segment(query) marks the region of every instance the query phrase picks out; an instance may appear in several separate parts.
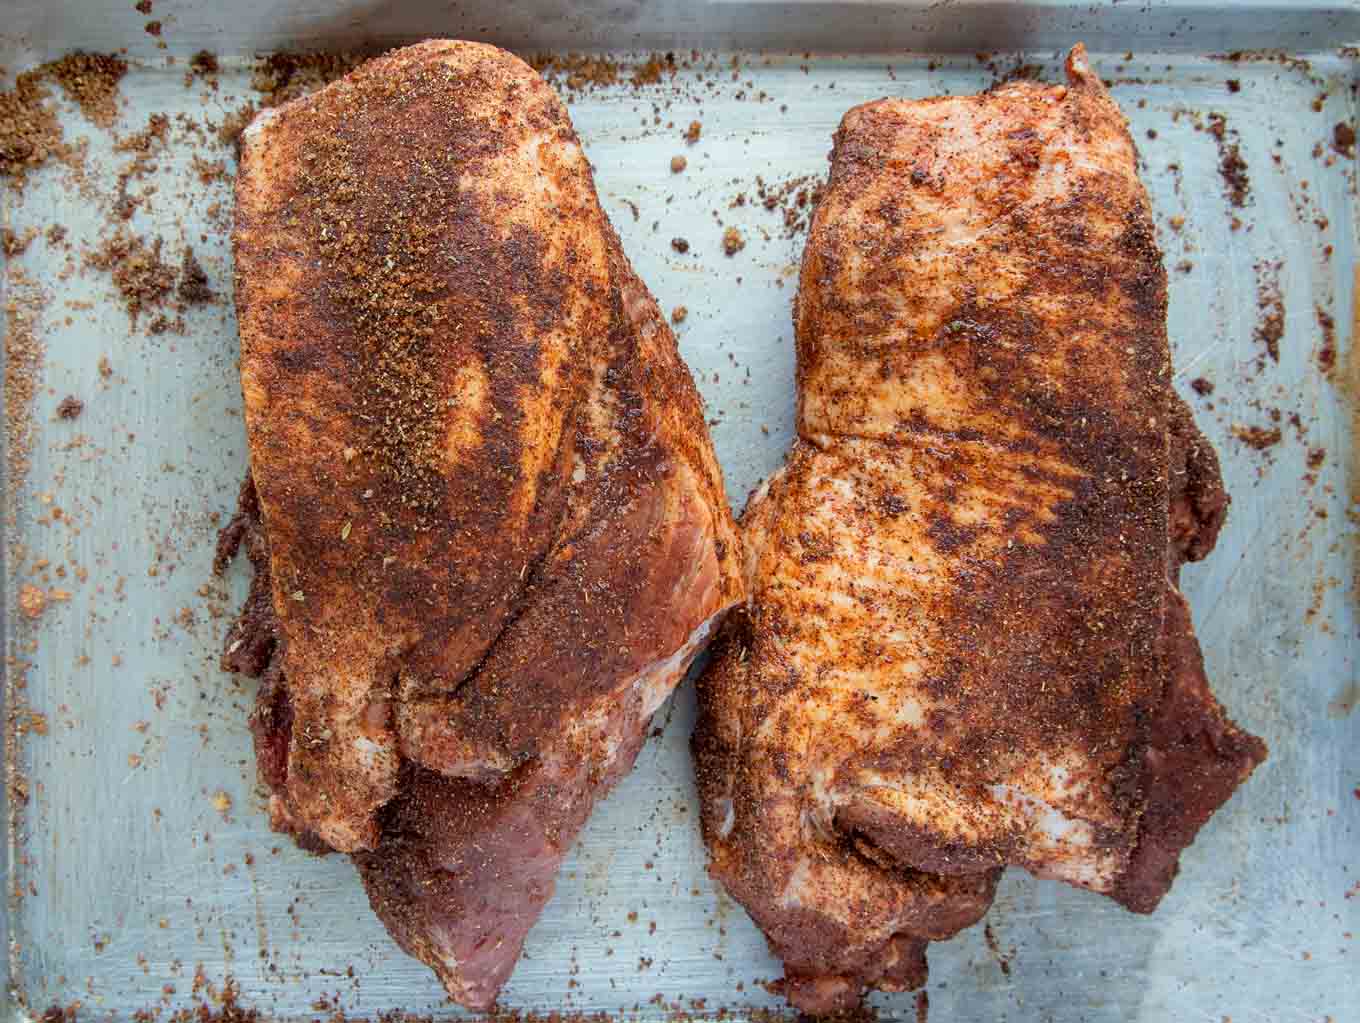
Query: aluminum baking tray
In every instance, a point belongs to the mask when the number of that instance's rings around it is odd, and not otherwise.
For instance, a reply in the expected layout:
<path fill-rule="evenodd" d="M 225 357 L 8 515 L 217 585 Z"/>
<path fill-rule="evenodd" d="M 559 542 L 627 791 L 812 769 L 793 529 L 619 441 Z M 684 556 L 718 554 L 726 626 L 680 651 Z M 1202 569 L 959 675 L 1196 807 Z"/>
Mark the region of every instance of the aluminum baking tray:
<path fill-rule="evenodd" d="M 1360 743 L 1355 542 L 1360 476 L 1352 435 L 1360 365 L 1352 362 L 1357 240 L 1356 172 L 1344 125 L 1355 126 L 1360 6 L 1241 3 L 1223 8 L 1182 3 L 612 3 L 176 2 L 89 4 L 73 0 L 0 3 L 0 61 L 10 74 L 72 50 L 123 51 L 130 63 L 112 132 L 60 101 L 67 140 L 87 139 L 83 172 L 51 165 L 3 196 L 4 226 L 17 234 L 63 225 L 63 241 L 40 236 L 4 262 L 5 299 L 20 313 L 41 292 L 34 442 L 26 479 L 7 478 L 4 610 L 9 715 L 8 1018 L 79 1003 L 92 1018 L 197 1007 L 234 982 L 242 1002 L 281 1017 L 453 1011 L 427 969 L 401 954 L 372 915 L 346 858 L 313 858 L 267 830 L 245 720 L 254 690 L 217 670 L 218 644 L 247 582 L 240 564 L 220 584 L 211 574 L 215 534 L 246 468 L 227 237 L 233 157 L 210 130 L 251 101 L 253 58 L 274 49 L 339 49 L 447 34 L 495 41 L 521 52 L 613 51 L 623 64 L 617 84 L 568 83 L 570 60 L 556 74 L 627 252 L 665 308 L 688 307 L 678 338 L 703 393 L 734 505 L 779 462 L 792 434 L 794 365 L 790 313 L 802 243 L 797 192 L 824 174 L 831 133 L 849 105 L 881 96 L 977 91 L 1007 73 L 1058 75 L 1061 49 L 1084 38 L 1132 124 L 1166 256 L 1177 383 L 1220 451 L 1235 504 L 1216 554 L 1184 575 L 1211 677 L 1232 715 L 1271 744 L 1271 758 L 1184 855 L 1181 879 L 1156 915 L 1138 918 L 1092 895 L 1011 871 L 985 924 L 930 949 L 929 1015 L 940 1020 L 1360 1020 Z M 694 695 L 687 685 L 663 708 L 635 770 L 595 812 L 501 1001 L 508 1008 L 605 1012 L 649 1019 L 729 1010 L 738 1016 L 781 1004 L 760 983 L 781 973 L 747 916 L 706 877 L 688 754 Z M 169 142 L 129 184 L 134 235 L 163 238 L 167 262 L 191 245 L 218 301 L 186 307 L 183 326 L 152 334 L 153 308 L 134 327 L 109 274 L 85 264 L 112 236 L 118 174 L 133 157 L 113 143 L 146 126 L 151 112 L 170 115 Z M 670 50 L 681 66 L 653 83 L 632 84 L 631 62 Z M 22 399 L 15 316 L 7 322 L 7 401 Z M 870 999 L 886 1018 L 914 1018 L 925 1003 L 908 994 Z M 214 83 L 185 71 L 199 49 L 220 55 Z M 1230 197 L 1235 153 L 1250 187 L 1238 207 Z M 728 258 L 720 240 L 727 225 L 742 231 L 746 247 Z M 77 419 L 56 414 L 68 394 L 85 402 Z M 690 146 L 680 136 L 697 119 L 703 134 Z"/>

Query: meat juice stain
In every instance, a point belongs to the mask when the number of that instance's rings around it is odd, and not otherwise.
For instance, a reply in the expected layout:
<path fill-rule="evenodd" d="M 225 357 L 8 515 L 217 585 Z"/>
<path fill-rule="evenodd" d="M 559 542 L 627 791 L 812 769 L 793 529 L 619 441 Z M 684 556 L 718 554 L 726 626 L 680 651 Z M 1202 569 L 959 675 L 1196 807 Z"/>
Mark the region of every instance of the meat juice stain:
<path fill-rule="evenodd" d="M 1349 716 L 1360 702 L 1360 681 L 1352 679 L 1329 703 L 1327 709 L 1327 716 L 1332 719 L 1341 719 Z"/>

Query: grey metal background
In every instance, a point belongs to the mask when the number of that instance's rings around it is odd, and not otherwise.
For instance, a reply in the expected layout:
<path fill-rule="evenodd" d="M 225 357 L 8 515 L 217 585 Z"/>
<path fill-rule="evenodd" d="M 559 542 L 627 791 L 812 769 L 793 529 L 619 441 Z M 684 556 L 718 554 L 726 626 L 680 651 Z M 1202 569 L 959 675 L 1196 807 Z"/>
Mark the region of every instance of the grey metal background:
<path fill-rule="evenodd" d="M 1336 318 L 1340 381 L 1349 367 L 1357 236 L 1355 165 L 1329 150 L 1333 124 L 1356 117 L 1356 63 L 1337 48 L 1360 39 L 1360 7 L 1246 3 L 1226 12 L 1189 4 L 858 3 L 394 4 L 156 2 L 173 55 L 207 47 L 225 56 L 220 93 L 186 88 L 130 4 L 6 3 L 0 61 L 10 71 L 81 45 L 145 60 L 124 81 L 121 133 L 143 128 L 148 111 L 220 117 L 251 94 L 246 57 L 265 49 L 460 34 L 533 50 L 576 48 L 742 50 L 743 70 L 568 97 L 604 202 L 636 267 L 666 308 L 688 306 L 679 341 L 706 398 L 733 505 L 779 461 L 792 433 L 793 377 L 790 308 L 804 236 L 785 239 L 777 213 L 728 203 L 756 184 L 824 173 L 831 132 L 849 105 L 881 96 L 975 91 L 993 81 L 970 51 L 1023 49 L 1054 78 L 1059 48 L 1084 37 L 1132 124 L 1161 232 L 1169 274 L 1178 389 L 1202 375 L 1216 383 L 1212 412 L 1191 400 L 1222 457 L 1235 504 L 1217 552 L 1184 576 L 1212 680 L 1232 715 L 1270 742 L 1271 758 L 1184 855 L 1182 878 L 1155 917 L 1135 918 L 1103 899 L 1011 872 L 984 927 L 931 947 L 930 1007 L 935 1020 L 1360 1020 L 1360 718 L 1357 706 L 1351 408 L 1342 389 L 1316 370 L 1320 308 Z M 431 974 L 398 951 L 373 917 L 347 860 L 305 856 L 266 829 L 244 720 L 254 692 L 214 667 L 225 619 L 211 619 L 203 596 L 216 532 L 209 513 L 229 514 L 246 461 L 230 302 L 190 311 L 186 336 L 132 333 L 105 274 L 59 275 L 64 259 L 39 240 L 4 269 L 10 295 L 16 267 L 43 281 L 49 293 L 37 447 L 26 492 L 7 489 L 29 557 L 74 558 L 90 576 L 35 624 L 13 614 L 17 565 L 6 562 L 7 652 L 36 642 L 25 690 L 8 696 L 48 716 L 48 735 L 27 735 L 15 753 L 32 797 L 15 815 L 6 888 L 30 890 L 9 908 L 11 1015 L 78 999 L 98 1015 L 195 1004 L 193 976 L 237 981 L 246 1001 L 283 1016 L 315 1015 L 320 997 L 350 1013 L 450 1010 Z M 755 982 L 781 972 L 743 912 L 705 878 L 687 750 L 694 698 L 688 685 L 657 714 L 664 731 L 590 822 L 503 998 L 509 1008 L 602 1010 L 658 1018 L 670 1007 L 747 1009 L 780 1004 Z M 230 202 L 230 182 L 201 185 L 189 160 L 230 155 L 178 145 L 158 161 L 154 207 L 132 221 L 139 233 L 192 242 L 221 296 L 231 296 L 227 236 L 206 217 L 213 201 Z M 107 212 L 51 167 L 2 202 L 7 227 L 66 223 L 76 253 L 107 235 Z M 1279 363 L 1257 370 L 1257 262 L 1278 259 L 1286 319 Z M 1223 195 L 1215 139 L 1194 123 L 1212 110 L 1225 114 L 1249 167 L 1252 201 L 1234 212 Z M 108 135 L 71 114 L 67 135 L 89 137 L 92 186 L 107 197 L 117 165 Z M 1231 439 L 1233 424 L 1266 425 L 1270 407 L 1301 418 L 1267 454 Z M 1268 45 L 1308 54 L 1309 63 L 1223 63 L 1210 52 Z M 746 233 L 746 250 L 724 258 L 715 214 Z M 888 1017 L 913 1017 L 912 995 L 873 997 Z M 87 402 L 80 420 L 58 422 L 54 406 L 68 392 Z M 47 493 L 76 528 L 39 524 Z M 1327 450 L 1315 485 L 1303 481 L 1309 447 Z M 702 142 L 689 149 L 678 135 L 691 118 L 703 121 Z M 240 564 L 231 573 L 233 608 L 247 581 Z M 106 386 L 95 367 L 103 354 L 116 370 Z M 669 157 L 684 153 L 689 169 L 672 176 Z M 651 127 L 653 103 L 674 129 Z"/>

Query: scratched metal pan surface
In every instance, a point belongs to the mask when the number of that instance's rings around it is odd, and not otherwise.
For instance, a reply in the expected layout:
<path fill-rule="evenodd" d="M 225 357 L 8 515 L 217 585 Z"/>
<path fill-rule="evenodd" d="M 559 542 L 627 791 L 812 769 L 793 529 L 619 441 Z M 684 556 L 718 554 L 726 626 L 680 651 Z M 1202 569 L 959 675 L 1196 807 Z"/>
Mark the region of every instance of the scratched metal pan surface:
<path fill-rule="evenodd" d="M 526 53 L 572 49 L 699 56 L 658 83 L 571 86 L 557 75 L 627 253 L 666 309 L 687 307 L 678 340 L 704 394 L 733 504 L 779 463 L 791 437 L 795 390 L 790 311 L 802 245 L 796 179 L 823 176 L 832 132 L 848 107 L 873 98 L 977 91 L 1023 61 L 1056 78 L 1062 48 L 1083 37 L 1133 126 L 1169 272 L 1176 383 L 1221 454 L 1234 506 L 1217 552 L 1184 576 L 1211 678 L 1231 715 L 1268 741 L 1272 756 L 1183 856 L 1181 877 L 1156 916 L 1136 917 L 1093 895 L 1010 872 L 984 927 L 930 948 L 929 1012 L 935 1020 L 1360 1020 L 1360 729 L 1354 563 L 1353 336 L 1357 234 L 1355 165 L 1343 125 L 1355 125 L 1358 8 L 1248 4 L 1224 10 L 1181 4 L 630 4 L 171 3 L 95 5 L 29 0 L 5 4 L 2 62 L 9 74 L 76 48 L 125 51 L 130 62 L 112 132 L 60 102 L 67 140 L 87 139 L 83 173 L 51 165 L 3 195 L 5 227 L 32 242 L 4 262 L 9 399 L 21 399 L 19 325 L 31 314 L 43 349 L 32 406 L 35 434 L 26 478 L 7 478 L 5 625 L 10 736 L 7 1016 L 30 1016 L 78 1001 L 96 1017 L 195 1006 L 233 980 L 245 1002 L 281 1017 L 452 1011 L 431 974 L 386 937 L 345 857 L 312 858 L 268 830 L 245 721 L 254 690 L 216 668 L 222 634 L 247 585 L 244 565 L 212 579 L 214 537 L 246 469 L 228 238 L 234 156 L 211 136 L 232 110 L 261 99 L 251 85 L 252 57 L 275 48 L 323 49 L 441 34 L 490 39 Z M 662 710 L 634 771 L 596 810 L 501 1000 L 508 1009 L 601 1011 L 641 1018 L 778 1006 L 761 983 L 781 972 L 746 915 L 706 877 L 687 744 L 694 713 L 688 684 Z M 110 274 L 86 263 L 114 237 L 118 176 L 135 155 L 112 148 L 158 113 L 170 115 L 169 140 L 128 184 L 131 234 L 162 243 L 172 266 L 188 244 L 206 271 L 215 302 L 144 310 L 134 325 Z M 187 58 L 204 47 L 221 56 L 215 84 L 185 75 Z M 914 995 L 872 997 L 886 1018 L 916 1018 Z M 1215 52 L 1281 46 L 1290 58 L 1224 61 Z M 721 235 L 731 225 L 746 247 L 726 257 Z M 85 402 L 77 419 L 56 414 L 68 394 Z M 703 133 L 691 146 L 680 135 L 696 119 Z M 998 51 L 991 68 L 974 51 Z"/>

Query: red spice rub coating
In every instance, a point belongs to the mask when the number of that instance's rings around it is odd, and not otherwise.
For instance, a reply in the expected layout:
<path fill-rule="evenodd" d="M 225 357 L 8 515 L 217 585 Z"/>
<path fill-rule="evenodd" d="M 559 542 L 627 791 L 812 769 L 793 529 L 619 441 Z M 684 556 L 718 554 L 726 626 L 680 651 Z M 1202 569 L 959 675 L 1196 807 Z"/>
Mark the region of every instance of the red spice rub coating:
<path fill-rule="evenodd" d="M 783 468 L 751 500 L 743 518 L 751 605 L 731 622 L 702 682 L 695 748 L 711 870 L 752 914 L 786 964 L 791 999 L 810 1012 L 846 1007 L 865 986 L 892 987 L 925 971 L 896 972 L 910 943 L 946 937 L 985 913 L 996 871 L 1009 864 L 1090 888 L 1144 911 L 1167 889 L 1178 853 L 1265 751 L 1230 725 L 1208 693 L 1174 579 L 1181 559 L 1208 552 L 1227 506 L 1212 454 L 1171 389 L 1164 271 L 1126 123 L 1078 46 L 1069 57 L 1065 87 L 1013 81 L 979 96 L 877 101 L 849 111 L 836 135 L 829 184 L 812 223 L 796 307 L 799 436 Z M 1171 778 L 1197 777 L 1176 801 Z"/>
<path fill-rule="evenodd" d="M 434 967 L 455 999 L 475 1008 L 489 1005 L 550 893 L 557 867 L 597 796 L 631 765 L 651 713 L 679 680 L 711 622 L 742 596 L 739 547 L 696 391 L 658 306 L 632 271 L 598 202 L 586 159 L 560 100 L 530 67 L 496 47 L 436 40 L 390 53 L 312 95 L 264 114 L 243 134 L 235 245 L 246 419 L 270 595 L 253 594 L 245 615 L 260 624 L 229 640 L 229 660 L 266 674 L 255 729 L 275 825 L 355 855 L 373 904 L 399 943 Z"/>

